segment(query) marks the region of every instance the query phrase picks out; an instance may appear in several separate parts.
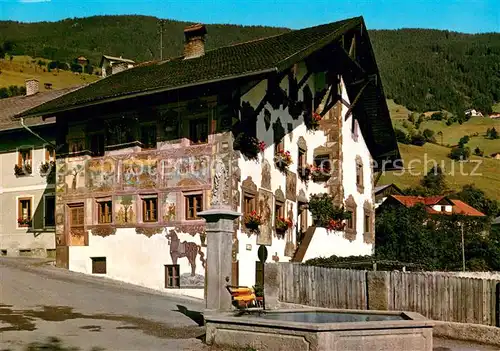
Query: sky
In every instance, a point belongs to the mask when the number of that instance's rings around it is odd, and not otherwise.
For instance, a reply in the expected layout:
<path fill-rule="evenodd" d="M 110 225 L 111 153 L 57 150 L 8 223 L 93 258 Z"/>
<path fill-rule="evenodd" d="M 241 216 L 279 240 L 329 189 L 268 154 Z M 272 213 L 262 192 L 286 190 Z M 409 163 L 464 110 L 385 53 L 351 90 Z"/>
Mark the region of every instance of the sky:
<path fill-rule="evenodd" d="M 228 23 L 232 24 L 276 26 L 297 29 L 335 21 L 346 18 L 363 15 L 368 29 L 426 28 L 441 29 L 467 33 L 500 32 L 500 0 L 359 0 L 355 1 L 347 0 L 232 0 L 176 0 L 106 0 L 0 0 L 0 20 L 12 20 L 24 22 L 55 21 L 67 18 L 101 15 L 135 14 L 148 15 L 164 18 L 209 24 L 214 23 Z"/>

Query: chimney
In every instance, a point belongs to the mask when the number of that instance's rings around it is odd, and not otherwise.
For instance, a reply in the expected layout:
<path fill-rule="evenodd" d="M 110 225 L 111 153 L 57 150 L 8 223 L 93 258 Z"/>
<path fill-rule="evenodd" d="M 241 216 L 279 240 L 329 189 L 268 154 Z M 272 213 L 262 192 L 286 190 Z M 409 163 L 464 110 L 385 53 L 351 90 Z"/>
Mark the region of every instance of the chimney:
<path fill-rule="evenodd" d="M 205 51 L 205 36 L 207 32 L 205 25 L 200 24 L 196 24 L 186 27 L 184 30 L 185 39 L 184 50 L 184 59 L 189 59 L 199 57 L 204 55 Z"/>
<path fill-rule="evenodd" d="M 26 96 L 30 96 L 35 94 L 39 92 L 39 82 L 37 79 L 31 78 L 33 79 L 27 79 L 26 82 Z"/>

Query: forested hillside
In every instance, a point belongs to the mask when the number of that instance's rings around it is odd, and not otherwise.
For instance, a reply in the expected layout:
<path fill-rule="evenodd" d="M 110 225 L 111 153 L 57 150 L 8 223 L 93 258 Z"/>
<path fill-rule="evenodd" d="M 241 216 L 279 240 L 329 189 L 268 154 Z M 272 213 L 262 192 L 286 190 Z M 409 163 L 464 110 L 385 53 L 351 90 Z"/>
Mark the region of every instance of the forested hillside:
<path fill-rule="evenodd" d="M 43 57 L 47 59 L 70 62 L 78 56 L 82 55 L 90 59 L 93 65 L 98 64 L 102 54 L 121 56 L 139 61 L 160 60 L 160 33 L 159 19 L 155 17 L 141 16 L 93 16 L 94 17 L 68 19 L 57 22 L 23 23 L 8 21 L 0 21 L 0 43 L 8 40 L 14 42 L 14 55 L 25 54 L 34 57 Z M 207 49 L 211 49 L 236 43 L 278 34 L 289 30 L 287 29 L 256 26 L 216 25 L 207 25 L 208 34 Z M 182 29 L 193 23 L 165 20 L 163 28 L 163 58 L 182 55 L 184 37 Z"/>
<path fill-rule="evenodd" d="M 468 107 L 479 109 L 484 113 L 490 113 L 493 103 L 500 101 L 500 33 L 472 35 L 437 30 L 404 29 L 400 30 L 391 30 L 369 31 L 387 96 L 411 110 L 420 111 L 446 110 L 456 113 L 462 113 Z"/>
<path fill-rule="evenodd" d="M 500 33 L 492 34 L 470 35 L 436 30 L 405 29 L 393 30 L 369 31 L 381 73 L 386 94 L 396 102 L 414 111 L 446 110 L 459 115 L 469 106 L 488 113 L 494 103 L 500 101 Z M 26 55 L 70 63 L 78 56 L 83 55 L 90 59 L 92 65 L 97 65 L 102 54 L 119 55 L 139 61 L 155 60 L 160 58 L 159 21 L 156 17 L 136 16 L 96 16 L 85 18 L 69 19 L 57 22 L 24 23 L 0 21 L 0 44 L 11 41 L 14 55 Z M 230 25 L 208 25 L 207 50 L 230 44 L 283 33 L 289 29 L 266 27 L 249 27 Z M 163 57 L 176 56 L 182 54 L 183 38 L 183 28 L 190 23 L 166 20 L 164 24 Z"/>

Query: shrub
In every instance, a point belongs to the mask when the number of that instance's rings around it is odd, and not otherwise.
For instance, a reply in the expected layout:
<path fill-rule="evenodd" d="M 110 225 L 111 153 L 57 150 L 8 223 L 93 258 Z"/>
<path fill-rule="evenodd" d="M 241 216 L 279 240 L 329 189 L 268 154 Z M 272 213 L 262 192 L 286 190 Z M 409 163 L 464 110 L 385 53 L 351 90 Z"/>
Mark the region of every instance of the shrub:
<path fill-rule="evenodd" d="M 468 160 L 470 157 L 470 149 L 467 147 L 456 147 L 452 149 L 449 155 L 450 158 L 457 161 L 461 161 Z"/>
<path fill-rule="evenodd" d="M 404 131 L 400 129 L 396 128 L 395 131 L 396 140 L 401 143 L 405 144 L 409 144 L 410 142 L 408 134 Z"/>
<path fill-rule="evenodd" d="M 320 194 L 311 194 L 309 202 L 309 209 L 312 215 L 313 219 L 317 226 L 324 227 L 328 227 L 332 220 L 338 221 L 342 221 L 349 218 L 349 214 L 345 211 L 343 206 L 339 207 L 334 205 L 334 201 L 333 196 L 325 193 Z"/>

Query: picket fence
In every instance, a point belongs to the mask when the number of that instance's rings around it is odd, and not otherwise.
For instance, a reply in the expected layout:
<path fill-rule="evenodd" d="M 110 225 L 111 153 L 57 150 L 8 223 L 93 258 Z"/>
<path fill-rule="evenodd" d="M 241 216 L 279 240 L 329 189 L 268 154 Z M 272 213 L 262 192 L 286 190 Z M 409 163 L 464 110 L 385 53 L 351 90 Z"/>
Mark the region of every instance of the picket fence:
<path fill-rule="evenodd" d="M 427 272 L 378 272 L 308 266 L 290 263 L 279 264 L 279 299 L 284 302 L 321 307 L 344 309 L 369 309 L 369 294 L 379 295 L 380 293 L 387 294 L 387 309 L 394 310 L 417 312 L 431 319 L 444 321 L 481 324 L 493 326 L 497 325 L 498 295 L 497 290 L 500 291 L 500 280 L 455 277 L 451 274 Z M 389 283 L 385 285 L 375 284 L 369 285 L 370 276 L 376 274 L 385 274 Z M 383 289 L 386 291 L 369 291 L 370 287 L 374 289 Z"/>

